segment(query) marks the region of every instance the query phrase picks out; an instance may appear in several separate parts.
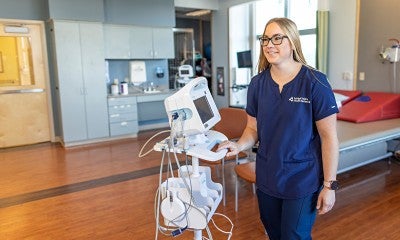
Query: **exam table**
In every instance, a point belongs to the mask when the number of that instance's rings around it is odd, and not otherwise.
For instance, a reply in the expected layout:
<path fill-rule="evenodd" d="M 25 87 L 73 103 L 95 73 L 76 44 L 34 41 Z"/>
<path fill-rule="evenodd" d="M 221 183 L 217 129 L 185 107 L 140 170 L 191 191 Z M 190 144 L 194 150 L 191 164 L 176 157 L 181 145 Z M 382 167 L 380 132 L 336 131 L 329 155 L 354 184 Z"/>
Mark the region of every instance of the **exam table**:
<path fill-rule="evenodd" d="M 337 123 L 337 127 L 339 142 L 339 159 L 338 174 L 385 158 L 392 156 L 392 152 L 388 151 L 388 141 L 400 138 L 400 118 L 394 118 L 396 119 L 391 119 L 362 123 L 356 123 L 338 120 Z"/>
<path fill-rule="evenodd" d="M 396 94 L 379 92 L 372 92 L 361 94 L 360 91 L 340 91 L 334 91 L 347 96 L 351 99 L 341 99 L 343 106 L 339 108 L 337 127 L 339 142 L 339 159 L 338 174 L 373 162 L 392 156 L 393 152 L 388 147 L 389 142 L 396 139 L 400 139 L 400 95 Z M 395 149 L 398 150 L 399 146 Z"/>

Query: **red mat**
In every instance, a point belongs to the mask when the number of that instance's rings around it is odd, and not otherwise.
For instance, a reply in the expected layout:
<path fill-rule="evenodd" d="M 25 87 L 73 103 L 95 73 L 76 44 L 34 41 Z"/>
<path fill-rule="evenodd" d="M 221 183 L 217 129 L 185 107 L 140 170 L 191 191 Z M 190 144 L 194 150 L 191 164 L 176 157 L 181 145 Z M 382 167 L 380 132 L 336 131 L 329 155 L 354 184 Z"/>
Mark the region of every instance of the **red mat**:
<path fill-rule="evenodd" d="M 342 106 L 349 102 L 355 98 L 361 95 L 362 93 L 361 91 L 355 90 L 333 90 L 334 92 L 348 97 L 347 99 L 341 102 L 342 104 Z"/>
<path fill-rule="evenodd" d="M 380 120 L 394 118 L 400 118 L 400 94 L 389 93 L 379 92 L 368 92 L 358 97 L 341 107 L 337 116 L 339 120 L 354 122 L 358 123 L 375 121 Z"/>

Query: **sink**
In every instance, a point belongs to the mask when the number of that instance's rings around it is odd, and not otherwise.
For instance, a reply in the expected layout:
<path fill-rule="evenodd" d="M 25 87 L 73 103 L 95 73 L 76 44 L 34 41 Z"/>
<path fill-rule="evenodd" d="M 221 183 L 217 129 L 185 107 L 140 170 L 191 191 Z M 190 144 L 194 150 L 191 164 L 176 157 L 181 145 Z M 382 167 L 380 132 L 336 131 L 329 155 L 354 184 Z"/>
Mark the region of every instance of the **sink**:
<path fill-rule="evenodd" d="M 163 91 L 158 90 L 144 90 L 144 93 L 148 94 L 159 93 Z"/>

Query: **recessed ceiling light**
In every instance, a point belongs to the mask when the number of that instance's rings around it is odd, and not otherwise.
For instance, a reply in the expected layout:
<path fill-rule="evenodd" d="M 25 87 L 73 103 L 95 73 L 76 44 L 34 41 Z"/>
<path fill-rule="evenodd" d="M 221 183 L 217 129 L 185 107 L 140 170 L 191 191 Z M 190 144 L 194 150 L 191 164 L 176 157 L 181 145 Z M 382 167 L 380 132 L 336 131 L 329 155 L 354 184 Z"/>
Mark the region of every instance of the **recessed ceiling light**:
<path fill-rule="evenodd" d="M 211 13 L 211 10 L 198 10 L 190 12 L 189 12 L 184 15 L 188 16 L 199 16 L 206 15 Z"/>

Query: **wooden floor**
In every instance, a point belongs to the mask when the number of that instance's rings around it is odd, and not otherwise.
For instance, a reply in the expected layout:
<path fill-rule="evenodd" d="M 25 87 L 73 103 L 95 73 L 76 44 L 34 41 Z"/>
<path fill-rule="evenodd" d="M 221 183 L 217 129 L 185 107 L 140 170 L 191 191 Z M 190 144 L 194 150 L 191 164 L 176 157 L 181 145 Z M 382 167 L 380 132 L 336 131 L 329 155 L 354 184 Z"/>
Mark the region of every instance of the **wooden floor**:
<path fill-rule="evenodd" d="M 154 197 L 158 183 L 161 153 L 154 152 L 143 158 L 138 158 L 138 153 L 141 147 L 155 132 L 144 132 L 136 139 L 132 139 L 64 149 L 60 145 L 48 143 L 0 150 L 0 239 L 18 240 L 23 239 L 108 239 L 155 239 Z M 394 161 L 390 164 L 385 160 L 339 175 L 343 188 L 337 192 L 337 203 L 331 213 L 318 217 L 313 231 L 313 239 L 335 240 L 342 239 L 400 239 L 400 165 Z M 234 212 L 234 190 L 235 176 L 232 170 L 234 164 L 229 162 L 226 166 L 227 206 L 220 205 L 217 211 L 229 217 L 234 224 L 232 239 L 268 239 L 265 235 L 258 216 L 257 199 L 252 193 L 251 185 L 241 181 L 239 212 Z M 230 225 L 224 218 L 215 216 L 215 222 L 221 229 L 228 230 Z M 227 237 L 210 224 L 213 239 L 227 239 Z M 173 239 L 193 239 L 193 233 L 186 230 L 181 236 Z M 213 168 L 213 177 L 215 181 L 220 182 L 217 172 Z M 172 237 L 160 234 L 158 239 L 171 239 Z M 203 237 L 208 235 L 203 230 Z M 154 141 L 148 147 L 153 147 Z"/>

